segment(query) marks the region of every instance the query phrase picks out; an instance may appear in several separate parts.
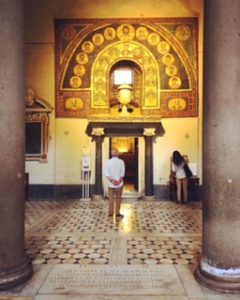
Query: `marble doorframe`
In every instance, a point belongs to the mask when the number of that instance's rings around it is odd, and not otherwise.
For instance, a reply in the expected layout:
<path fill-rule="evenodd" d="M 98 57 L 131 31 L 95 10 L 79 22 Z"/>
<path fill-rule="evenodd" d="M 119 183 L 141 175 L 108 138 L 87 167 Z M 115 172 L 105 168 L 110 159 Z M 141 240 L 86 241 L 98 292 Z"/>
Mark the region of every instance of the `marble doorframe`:
<path fill-rule="evenodd" d="M 89 122 L 89 123 L 86 129 L 86 134 L 91 137 L 92 137 L 92 141 L 96 141 L 96 150 L 95 173 L 95 191 L 93 195 L 93 199 L 103 198 L 104 194 L 102 174 L 103 172 L 102 168 L 103 164 L 102 146 L 105 137 L 125 137 L 144 137 L 145 145 L 145 169 L 143 173 L 145 182 L 144 189 L 144 198 L 149 199 L 154 199 L 153 184 L 153 144 L 154 138 L 159 136 L 163 136 L 165 132 L 161 122 L 145 122 L 101 122 Z"/>

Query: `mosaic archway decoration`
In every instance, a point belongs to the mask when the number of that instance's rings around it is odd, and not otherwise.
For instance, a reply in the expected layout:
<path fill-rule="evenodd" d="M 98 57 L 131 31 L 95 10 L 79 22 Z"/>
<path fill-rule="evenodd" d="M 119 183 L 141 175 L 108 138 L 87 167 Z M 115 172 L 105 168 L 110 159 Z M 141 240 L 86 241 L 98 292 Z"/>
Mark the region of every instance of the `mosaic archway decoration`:
<path fill-rule="evenodd" d="M 56 82 L 56 117 L 70 117 L 104 119 L 112 118 L 110 113 L 109 84 L 109 73 L 112 66 L 117 62 L 123 60 L 132 61 L 139 66 L 143 77 L 141 107 L 138 119 L 178 117 L 196 117 L 198 113 L 198 91 L 197 72 L 198 68 L 197 51 L 197 39 L 198 21 L 195 17 L 183 19 L 135 19 L 111 20 L 107 19 L 87 20 L 55 20 L 56 52 L 55 78 Z M 129 117 L 134 119 L 134 115 Z"/>
<path fill-rule="evenodd" d="M 143 46 L 135 42 L 119 42 L 108 47 L 103 50 L 96 59 L 92 68 L 92 85 L 93 90 L 91 106 L 93 108 L 101 109 L 102 107 L 109 108 L 108 82 L 109 74 L 109 70 L 112 65 L 118 61 L 123 60 L 128 60 L 136 62 L 140 67 L 142 71 L 143 81 L 142 87 L 143 93 L 143 97 L 141 105 L 142 109 L 160 109 L 160 104 L 159 102 L 160 98 L 158 92 L 160 91 L 159 86 L 159 68 L 154 56 Z"/>

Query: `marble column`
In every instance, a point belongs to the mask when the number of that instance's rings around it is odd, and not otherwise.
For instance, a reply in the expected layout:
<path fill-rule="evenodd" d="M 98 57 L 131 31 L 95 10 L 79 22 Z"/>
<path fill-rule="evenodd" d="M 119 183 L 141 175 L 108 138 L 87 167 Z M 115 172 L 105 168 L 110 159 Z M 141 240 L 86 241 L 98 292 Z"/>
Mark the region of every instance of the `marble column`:
<path fill-rule="evenodd" d="M 93 140 L 95 141 L 96 145 L 96 152 L 95 171 L 95 189 L 93 197 L 93 199 L 102 199 L 103 197 L 103 189 L 102 170 L 102 145 L 104 138 L 104 128 L 94 128 L 93 131 L 92 136 L 93 134 Z"/>
<path fill-rule="evenodd" d="M 24 247 L 24 221 L 25 193 L 24 183 L 25 165 L 25 113 L 24 90 L 24 50 L 23 19 L 23 1 L 15 0 L 2 0 L 0 4 L 0 76 L 0 89 L 1 93 L 0 106 L 0 130 L 1 152 L 0 165 L 1 169 L 0 176 L 0 273 L 0 290 L 4 290 L 22 283 L 29 279 L 32 275 L 32 268 L 25 254 Z"/>
<path fill-rule="evenodd" d="M 153 138 L 155 135 L 155 128 L 146 128 L 143 133 L 145 141 L 145 192 L 144 199 L 145 199 L 149 200 L 154 199 L 153 182 Z"/>
<path fill-rule="evenodd" d="M 201 283 L 211 288 L 221 291 L 240 292 L 240 236 L 239 232 L 240 224 L 240 138 L 239 130 L 240 126 L 240 66 L 239 62 L 240 40 L 239 0 L 207 0 L 205 4 L 204 68 L 204 114 L 203 119 L 204 123 L 203 130 L 203 186 L 204 190 L 203 207 L 203 245 L 201 262 L 195 273 L 196 279 Z"/>

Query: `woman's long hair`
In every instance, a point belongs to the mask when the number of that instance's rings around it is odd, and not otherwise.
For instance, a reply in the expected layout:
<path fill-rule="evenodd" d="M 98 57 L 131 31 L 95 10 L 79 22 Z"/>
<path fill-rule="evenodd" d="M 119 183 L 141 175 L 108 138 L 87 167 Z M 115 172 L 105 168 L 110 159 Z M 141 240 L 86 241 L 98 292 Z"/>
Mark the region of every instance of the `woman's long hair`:
<path fill-rule="evenodd" d="M 185 160 L 182 155 L 181 155 L 179 151 L 174 151 L 173 153 L 172 160 L 174 164 L 178 166 L 182 164 Z"/>

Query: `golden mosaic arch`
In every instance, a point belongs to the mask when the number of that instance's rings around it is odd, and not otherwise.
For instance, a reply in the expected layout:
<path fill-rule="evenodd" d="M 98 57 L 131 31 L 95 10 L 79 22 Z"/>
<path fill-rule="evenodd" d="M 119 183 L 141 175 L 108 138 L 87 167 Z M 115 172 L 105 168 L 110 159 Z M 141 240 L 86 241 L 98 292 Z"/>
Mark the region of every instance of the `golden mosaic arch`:
<path fill-rule="evenodd" d="M 169 81 L 169 85 L 171 89 L 179 89 L 181 85 L 181 78 L 177 76 L 174 76 L 170 78 Z"/>
<path fill-rule="evenodd" d="M 157 19 L 152 22 L 123 19 L 114 21 L 96 20 L 87 21 L 83 20 L 71 20 L 63 26 L 60 19 L 55 25 L 57 41 L 56 54 L 56 106 L 57 116 L 74 116 L 85 117 L 89 115 L 108 115 L 110 111 L 109 102 L 112 94 L 109 84 L 111 68 L 119 61 L 133 61 L 137 66 L 137 78 L 141 78 L 137 84 L 137 90 L 136 98 L 141 99 L 139 108 L 135 109 L 131 116 L 136 112 L 142 114 L 143 118 L 150 112 L 155 115 L 161 114 L 166 117 L 171 117 L 181 115 L 175 112 L 182 110 L 181 116 L 194 116 L 197 112 L 197 59 L 197 45 L 195 41 L 197 34 L 197 20 L 184 20 L 173 19 L 165 20 Z M 80 23 L 83 29 L 78 31 Z M 189 44 L 194 46 L 188 48 Z M 141 88 L 141 93 L 137 92 Z"/>
<path fill-rule="evenodd" d="M 136 38 L 141 41 L 142 41 L 146 40 L 149 34 L 148 29 L 144 26 L 139 26 L 136 30 Z"/>
<path fill-rule="evenodd" d="M 142 109 L 160 109 L 160 90 L 159 69 L 157 61 L 151 52 L 141 44 L 132 41 L 130 42 L 121 42 L 112 44 L 101 51 L 96 58 L 93 64 L 91 78 L 91 90 L 93 91 L 91 99 L 91 107 L 96 109 L 99 108 L 109 108 L 109 92 L 108 90 L 109 74 L 111 67 L 117 62 L 123 60 L 130 60 L 136 63 L 142 69 L 143 83 L 143 89 Z M 102 64 L 106 59 L 109 64 Z M 104 77 L 98 74 L 104 75 Z"/>
<path fill-rule="evenodd" d="M 188 40 L 190 38 L 191 34 L 191 30 L 189 26 L 187 25 L 180 25 L 176 28 L 175 35 L 179 40 L 184 41 Z"/>
<path fill-rule="evenodd" d="M 93 52 L 94 50 L 94 46 L 92 42 L 90 41 L 85 41 L 82 45 L 82 49 L 85 53 L 89 54 Z"/>
<path fill-rule="evenodd" d="M 82 64 L 87 64 L 89 60 L 88 55 L 86 53 L 82 52 L 81 52 L 77 54 L 76 59 L 77 63 Z"/>
<path fill-rule="evenodd" d="M 80 88 L 80 87 L 82 83 L 82 82 L 81 78 L 77 76 L 74 76 L 70 78 L 70 85 L 72 88 L 76 88 L 74 89 Z"/>
<path fill-rule="evenodd" d="M 93 43 L 97 46 L 99 46 L 103 44 L 104 42 L 104 36 L 102 34 L 98 33 L 96 35 L 95 33 L 92 39 Z"/>
<path fill-rule="evenodd" d="M 78 64 L 74 66 L 73 73 L 77 76 L 81 77 L 82 76 L 86 73 L 86 70 L 84 66 L 80 64 Z"/>
<path fill-rule="evenodd" d="M 106 40 L 110 41 L 114 40 L 116 36 L 116 32 L 114 28 L 112 27 L 107 27 L 104 31 L 104 36 Z"/>
<path fill-rule="evenodd" d="M 124 24 L 120 25 L 117 29 L 117 36 L 120 40 L 124 42 L 133 40 L 133 39 L 135 35 L 135 30 L 133 26 L 129 24 Z"/>

